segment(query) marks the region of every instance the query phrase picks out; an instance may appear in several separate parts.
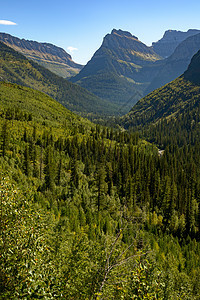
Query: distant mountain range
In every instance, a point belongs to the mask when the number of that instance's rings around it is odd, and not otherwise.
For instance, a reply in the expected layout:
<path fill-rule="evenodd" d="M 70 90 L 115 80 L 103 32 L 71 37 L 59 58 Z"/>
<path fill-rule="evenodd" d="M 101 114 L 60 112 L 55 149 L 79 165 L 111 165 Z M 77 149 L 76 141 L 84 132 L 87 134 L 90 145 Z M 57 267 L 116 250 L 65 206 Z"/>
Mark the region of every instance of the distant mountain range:
<path fill-rule="evenodd" d="M 165 59 L 160 65 L 159 71 L 145 91 L 145 95 L 173 80 L 182 74 L 187 68 L 194 54 L 198 53 L 197 52 L 200 48 L 200 33 L 197 34 L 189 37 L 180 43 L 176 48 L 172 55 Z"/>
<path fill-rule="evenodd" d="M 35 41 L 31 41 L 23 39 L 20 39 L 9 34 L 4 33 L 0 33 L 0 40 L 8 46 L 21 53 L 27 57 L 27 58 L 32 60 L 43 66 L 56 74 L 65 78 L 76 75 L 78 73 L 79 73 L 83 66 L 74 62 L 69 54 L 63 49 L 54 45 L 47 43 L 40 43 Z"/>
<path fill-rule="evenodd" d="M 153 43 L 152 47 L 148 47 L 129 32 L 114 29 L 110 34 L 106 35 L 101 46 L 96 52 L 92 58 L 80 72 L 74 77 L 70 79 L 72 81 L 87 89 L 98 96 L 111 102 L 119 104 L 127 111 L 141 98 L 153 89 L 161 86 L 182 74 L 186 69 L 192 56 L 200 47 L 200 42 L 199 38 L 195 38 L 200 32 L 199 30 L 190 30 L 183 32 L 172 30 L 166 32 L 161 40 L 156 43 Z M 192 45 L 188 47 L 189 41 L 194 41 Z M 186 38 L 191 39 L 184 43 Z M 179 49 L 175 48 L 182 43 Z M 163 56 L 171 56 L 166 59 Z"/>
<path fill-rule="evenodd" d="M 157 42 L 153 43 L 151 47 L 145 45 L 137 37 L 126 31 L 113 29 L 111 33 L 106 35 L 101 46 L 96 52 L 86 66 L 84 67 L 73 62 L 70 55 L 60 48 L 48 43 L 40 43 L 17 38 L 4 33 L 0 33 L 0 40 L 4 41 L 0 46 L 0 79 L 20 84 L 37 89 L 46 93 L 63 104 L 69 109 L 73 111 L 86 116 L 121 115 L 127 113 L 137 101 L 149 93 L 180 76 L 187 68 L 193 55 L 200 49 L 200 30 L 191 29 L 186 32 L 171 30 L 166 31 L 162 38 Z M 71 83 L 64 79 L 55 75 L 54 72 L 64 77 L 77 73 L 75 77 L 70 78 Z M 17 54 L 17 52 L 26 56 L 26 58 Z M 46 69 L 50 69 L 53 73 Z"/>
<path fill-rule="evenodd" d="M 56 75 L 50 71 L 31 60 L 29 60 L 24 56 L 1 42 L 0 43 L 0 81 L 4 81 L 18 84 L 38 90 L 47 94 L 59 102 L 72 111 L 88 117 L 99 115 L 110 115 L 117 111 L 116 107 L 99 98 L 81 87 L 70 82 L 63 78 Z"/>
<path fill-rule="evenodd" d="M 200 30 L 192 29 L 190 29 L 186 32 L 179 31 L 175 30 L 166 30 L 163 36 L 159 41 L 155 42 L 152 43 L 152 47 L 154 51 L 162 57 L 165 58 L 169 57 L 175 50 L 178 45 L 183 41 L 189 37 L 197 34 L 200 33 Z"/>

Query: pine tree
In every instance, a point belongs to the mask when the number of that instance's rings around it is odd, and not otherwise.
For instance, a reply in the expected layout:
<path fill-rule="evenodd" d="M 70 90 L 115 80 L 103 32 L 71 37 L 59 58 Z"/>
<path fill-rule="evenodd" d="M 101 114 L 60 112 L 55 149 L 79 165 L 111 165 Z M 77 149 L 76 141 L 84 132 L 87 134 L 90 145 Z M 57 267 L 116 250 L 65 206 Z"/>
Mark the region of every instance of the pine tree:
<path fill-rule="evenodd" d="M 107 192 L 108 187 L 106 182 L 105 181 L 106 177 L 106 173 L 104 165 L 101 162 L 97 168 L 96 173 L 96 178 L 97 196 L 97 208 L 99 212 L 102 206 L 103 207 L 105 196 Z"/>
<path fill-rule="evenodd" d="M 48 146 L 46 151 L 45 162 L 45 166 L 44 170 L 45 176 L 45 188 L 51 190 L 55 189 L 54 188 L 54 166 L 52 150 L 51 146 Z"/>
<path fill-rule="evenodd" d="M 2 126 L 1 138 L 1 142 L 2 156 L 5 157 L 7 151 L 9 146 L 9 133 L 8 122 L 6 119 Z"/>
<path fill-rule="evenodd" d="M 24 155 L 24 171 L 26 175 L 26 176 L 30 176 L 31 164 L 30 162 L 29 149 L 28 145 L 26 145 Z"/>

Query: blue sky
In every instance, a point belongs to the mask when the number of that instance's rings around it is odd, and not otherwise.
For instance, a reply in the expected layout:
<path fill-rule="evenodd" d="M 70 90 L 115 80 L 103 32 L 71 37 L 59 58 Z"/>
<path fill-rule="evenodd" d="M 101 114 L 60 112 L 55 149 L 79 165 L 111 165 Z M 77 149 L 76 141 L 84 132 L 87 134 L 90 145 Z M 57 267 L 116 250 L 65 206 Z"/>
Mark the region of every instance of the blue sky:
<path fill-rule="evenodd" d="M 0 22 L 0 32 L 6 32 L 18 37 L 41 42 L 49 42 L 63 48 L 72 55 L 73 60 L 79 63 L 85 64 L 92 56 L 95 51 L 100 47 L 104 36 L 114 28 L 129 31 L 143 42 L 148 45 L 160 39 L 163 35 L 165 30 L 172 29 L 186 31 L 190 28 L 200 29 L 200 17 L 199 19 L 200 4 L 200 0 L 167 0 L 136 0 L 120 0 L 70 0 L 47 0 L 2 0 L 0 11 L 0 20 L 6 20 L 16 23 L 18 25 L 4 25 Z"/>

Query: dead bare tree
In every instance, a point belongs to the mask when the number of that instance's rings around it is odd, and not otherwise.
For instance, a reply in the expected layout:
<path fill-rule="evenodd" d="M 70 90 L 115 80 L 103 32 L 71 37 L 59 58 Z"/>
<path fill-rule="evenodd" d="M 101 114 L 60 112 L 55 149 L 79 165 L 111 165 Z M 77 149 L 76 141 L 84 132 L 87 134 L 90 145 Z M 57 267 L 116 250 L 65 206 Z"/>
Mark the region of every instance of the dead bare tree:
<path fill-rule="evenodd" d="M 112 258 L 114 251 L 115 250 L 120 239 L 123 234 L 123 233 L 128 226 L 130 219 L 128 223 L 128 224 L 119 230 L 112 244 L 111 243 L 110 251 L 108 252 L 106 261 L 103 273 L 103 278 L 100 284 L 96 299 L 100 300 L 103 299 L 102 296 L 102 291 L 104 287 L 108 280 L 111 271 L 116 268 L 122 265 L 127 263 L 132 259 L 143 256 L 147 255 L 150 251 L 146 251 L 142 253 L 143 252 L 139 251 L 136 254 L 132 255 L 126 256 L 131 247 L 137 247 L 138 242 L 139 228 L 136 232 L 136 235 L 133 242 L 129 245 L 116 257 L 115 257 L 113 261 Z M 133 219 L 135 220 L 131 222 L 139 223 L 138 222 L 138 217 Z"/>

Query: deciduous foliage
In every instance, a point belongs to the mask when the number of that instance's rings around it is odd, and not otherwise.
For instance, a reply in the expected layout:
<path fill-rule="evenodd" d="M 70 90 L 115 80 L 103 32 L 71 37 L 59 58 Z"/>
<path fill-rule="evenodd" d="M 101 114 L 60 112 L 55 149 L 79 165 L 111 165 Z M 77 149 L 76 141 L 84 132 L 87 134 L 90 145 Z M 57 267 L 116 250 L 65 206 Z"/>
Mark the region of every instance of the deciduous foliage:
<path fill-rule="evenodd" d="M 156 146 L 139 138 L 138 134 L 97 126 L 74 115 L 45 95 L 41 93 L 10 84 L 2 84 L 0 114 L 1 133 L 6 125 L 9 130 L 8 141 L 5 153 L 0 153 L 1 188 L 0 237 L 1 281 L 0 298 L 12 298 L 81 299 L 182 299 L 198 299 L 200 290 L 199 271 L 199 212 L 200 190 L 199 178 L 200 152 L 199 144 L 177 145 L 169 144 L 160 156 Z M 18 113 L 11 112 L 17 102 Z M 1 134 L 1 146 L 4 138 Z"/>

